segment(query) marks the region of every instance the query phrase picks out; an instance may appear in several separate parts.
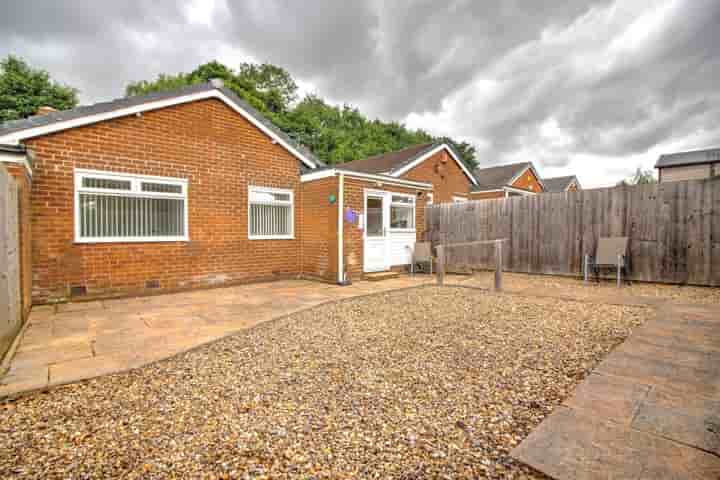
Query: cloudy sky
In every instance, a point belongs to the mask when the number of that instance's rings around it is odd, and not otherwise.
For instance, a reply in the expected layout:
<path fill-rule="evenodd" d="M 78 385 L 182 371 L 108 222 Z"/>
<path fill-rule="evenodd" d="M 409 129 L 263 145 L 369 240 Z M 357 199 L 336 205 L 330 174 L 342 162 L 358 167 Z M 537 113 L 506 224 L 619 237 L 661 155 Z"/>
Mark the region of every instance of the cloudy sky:
<path fill-rule="evenodd" d="M 221 0 L 25 1 L 3 0 L 0 4 L 0 56 L 15 54 L 49 71 L 57 79 L 80 89 L 83 104 L 121 96 L 127 82 L 190 69 L 213 58 L 235 67 L 241 61 L 271 62 L 289 69 L 305 92 L 315 92 L 333 102 L 353 104 L 369 115 L 469 141 L 478 148 L 478 159 L 483 165 L 533 160 L 545 177 L 575 173 L 586 187 L 612 184 L 638 167 L 651 168 L 659 153 L 720 145 L 720 0 L 598 1 L 571 0 L 495 1 L 333 1 Z"/>

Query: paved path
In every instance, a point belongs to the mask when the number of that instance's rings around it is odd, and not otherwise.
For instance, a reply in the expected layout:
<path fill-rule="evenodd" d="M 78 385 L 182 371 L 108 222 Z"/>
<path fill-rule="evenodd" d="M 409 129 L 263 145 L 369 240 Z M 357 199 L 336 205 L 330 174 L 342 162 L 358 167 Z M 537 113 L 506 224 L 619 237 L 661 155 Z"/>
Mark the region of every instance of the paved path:
<path fill-rule="evenodd" d="M 656 298 L 608 295 L 587 297 L 581 300 L 605 303 L 649 305 L 658 311 L 657 317 L 635 331 L 627 341 L 615 349 L 557 410 L 540 425 L 513 453 L 516 458 L 557 479 L 701 479 L 720 478 L 720 310 L 716 307 L 672 304 Z M 59 385 L 140 366 L 173 355 L 263 322 L 327 302 L 433 282 L 428 276 L 406 277 L 378 282 L 360 282 L 347 288 L 301 280 L 257 284 L 149 297 L 79 303 L 33 309 L 26 332 L 0 388 L 0 397 Z M 548 289 L 508 289 L 510 294 L 553 297 L 568 300 L 561 291 Z M 472 285 L 469 277 L 448 277 L 448 284 Z"/>
<path fill-rule="evenodd" d="M 363 281 L 344 287 L 306 280 L 280 281 L 145 297 L 62 304 L 56 307 L 42 306 L 33 308 L 28 325 L 7 373 L 0 381 L 0 398 L 135 368 L 176 354 L 266 321 L 331 301 L 419 285 L 434 281 L 425 274 L 375 282 Z"/>
<path fill-rule="evenodd" d="M 720 479 L 720 312 L 716 307 L 686 306 L 659 303 L 656 317 L 638 329 L 621 345 L 614 350 L 577 388 L 572 396 L 559 407 L 512 452 L 514 457 L 556 479 Z"/>

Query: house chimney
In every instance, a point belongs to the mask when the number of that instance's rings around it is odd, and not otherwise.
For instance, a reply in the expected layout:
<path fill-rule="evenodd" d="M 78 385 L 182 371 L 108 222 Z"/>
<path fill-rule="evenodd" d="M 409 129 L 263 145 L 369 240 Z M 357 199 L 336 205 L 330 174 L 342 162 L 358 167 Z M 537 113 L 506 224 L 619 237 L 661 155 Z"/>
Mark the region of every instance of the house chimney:
<path fill-rule="evenodd" d="M 57 111 L 56 109 L 50 106 L 41 106 L 36 110 L 36 115 L 47 115 L 49 114 Z"/>

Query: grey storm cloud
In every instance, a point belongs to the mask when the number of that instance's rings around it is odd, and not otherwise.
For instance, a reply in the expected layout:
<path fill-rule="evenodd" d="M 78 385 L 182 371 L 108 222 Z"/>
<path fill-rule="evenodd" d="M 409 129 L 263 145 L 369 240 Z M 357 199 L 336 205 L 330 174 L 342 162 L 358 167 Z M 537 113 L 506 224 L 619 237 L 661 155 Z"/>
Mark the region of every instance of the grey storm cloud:
<path fill-rule="evenodd" d="M 720 94 L 716 86 L 720 71 L 720 3 L 716 0 L 664 0 L 638 2 L 577 0 L 520 2 L 460 0 L 445 2 L 372 0 L 365 2 L 250 0 L 239 2 L 227 0 L 181 2 L 166 0 L 120 2 L 81 0 L 62 2 L 35 1 L 3 2 L 0 8 L 0 56 L 15 54 L 50 71 L 54 77 L 79 88 L 84 102 L 120 96 L 128 82 L 191 69 L 226 52 L 236 52 L 235 59 L 249 58 L 281 65 L 325 98 L 356 105 L 373 116 L 407 122 L 412 126 L 472 141 L 478 146 L 481 162 L 488 164 L 523 157 L 558 172 L 582 156 L 620 160 L 671 143 L 684 146 L 695 138 L 720 143 Z M 207 22 L 192 17 L 212 3 L 215 7 Z M 615 162 L 606 171 L 632 170 L 636 165 L 620 166 Z"/>

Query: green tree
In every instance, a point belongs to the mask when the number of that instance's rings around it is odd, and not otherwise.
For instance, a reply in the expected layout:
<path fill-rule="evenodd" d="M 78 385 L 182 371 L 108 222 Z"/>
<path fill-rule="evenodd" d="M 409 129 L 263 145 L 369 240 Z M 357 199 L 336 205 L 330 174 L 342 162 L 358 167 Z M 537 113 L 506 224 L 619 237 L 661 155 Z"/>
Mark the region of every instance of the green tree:
<path fill-rule="evenodd" d="M 78 104 L 77 93 L 78 91 L 74 88 L 54 82 L 46 71 L 33 68 L 20 58 L 10 55 L 0 62 L 0 122 L 24 118 L 34 115 L 40 106 L 49 106 L 59 110 L 73 108 Z"/>
<path fill-rule="evenodd" d="M 638 166 L 636 172 L 631 176 L 618 182 L 618 186 L 627 185 L 636 185 L 653 184 L 657 183 L 657 179 L 656 179 L 652 170 L 644 170 Z"/>
<path fill-rule="evenodd" d="M 191 72 L 173 75 L 161 74 L 154 80 L 133 82 L 126 86 L 126 96 L 145 94 L 152 92 L 168 90 L 200 83 L 204 83 L 214 78 L 223 79 L 224 85 L 264 114 L 275 120 L 274 115 L 285 113 L 290 108 L 291 102 L 295 100 L 297 86 L 288 72 L 281 68 L 268 64 L 259 65 L 244 63 L 236 71 L 216 61 L 201 65 Z"/>
<path fill-rule="evenodd" d="M 411 130 L 396 122 L 384 122 L 378 119 L 370 120 L 356 108 L 349 105 L 337 106 L 328 104 L 317 95 L 308 95 L 298 102 L 297 97 L 298 87 L 290 74 L 283 68 L 269 64 L 242 63 L 236 71 L 218 62 L 214 61 L 202 65 L 191 72 L 174 75 L 159 75 L 155 80 L 134 82 L 125 87 L 127 96 L 177 88 L 183 86 L 206 82 L 213 78 L 221 78 L 227 87 L 265 115 L 289 136 L 312 150 L 314 154 L 328 163 L 337 164 L 400 149 L 419 143 L 446 141 L 453 144 L 469 167 L 475 166 L 475 148 L 467 142 L 457 142 L 445 137 L 434 137 L 422 130 Z"/>

